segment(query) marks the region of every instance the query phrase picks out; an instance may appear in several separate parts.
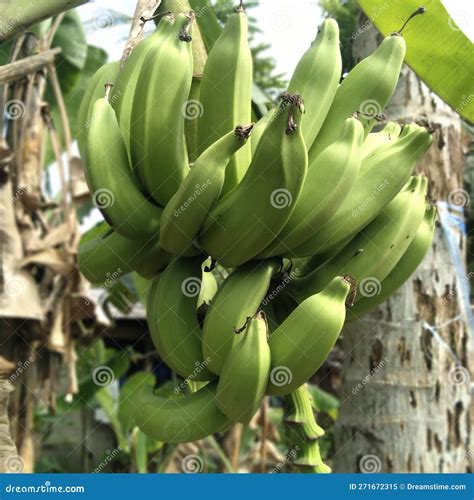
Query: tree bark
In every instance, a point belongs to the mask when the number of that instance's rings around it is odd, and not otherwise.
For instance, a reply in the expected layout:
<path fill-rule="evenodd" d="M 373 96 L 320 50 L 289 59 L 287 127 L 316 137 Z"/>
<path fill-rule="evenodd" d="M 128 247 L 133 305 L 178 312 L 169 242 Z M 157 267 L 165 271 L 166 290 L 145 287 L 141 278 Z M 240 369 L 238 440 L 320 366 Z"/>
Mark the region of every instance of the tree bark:
<path fill-rule="evenodd" d="M 467 368 L 471 363 L 471 340 L 467 320 L 469 316 L 459 291 L 467 275 L 461 276 L 452 253 L 457 251 L 463 262 L 465 254 L 465 236 L 461 232 L 451 233 L 455 245 L 450 246 L 446 238 L 448 227 L 437 227 L 432 248 L 422 264 L 409 281 L 390 299 L 360 321 L 345 326 L 340 344 L 345 354 L 340 416 L 336 426 L 335 472 L 464 472 L 469 470 L 470 418 L 471 387 Z M 430 197 L 433 202 L 448 200 L 452 205 L 460 202 L 463 164 L 461 123 L 459 116 L 430 91 L 406 66 L 394 96 L 385 113 L 389 119 L 404 122 L 415 121 L 426 124 L 435 129 L 433 145 L 418 166 L 418 172 L 428 176 L 430 183 Z M 380 38 L 371 26 L 354 43 L 354 51 L 357 61 L 373 51 Z"/>

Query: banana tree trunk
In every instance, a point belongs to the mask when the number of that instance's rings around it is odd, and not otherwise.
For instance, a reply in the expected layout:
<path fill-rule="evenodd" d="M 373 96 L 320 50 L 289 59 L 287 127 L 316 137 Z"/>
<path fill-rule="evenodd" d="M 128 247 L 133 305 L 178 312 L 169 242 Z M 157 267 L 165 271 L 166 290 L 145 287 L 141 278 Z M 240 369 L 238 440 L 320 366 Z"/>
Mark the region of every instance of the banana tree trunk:
<path fill-rule="evenodd" d="M 336 449 L 333 462 L 335 472 L 465 472 L 469 466 L 471 384 L 467 366 L 472 363 L 468 305 L 462 292 L 469 279 L 460 265 L 465 258 L 465 236 L 461 231 L 446 227 L 446 221 L 454 217 L 444 210 L 444 225 L 437 228 L 432 248 L 417 272 L 393 297 L 359 321 L 344 328 L 341 344 L 345 354 L 340 414 L 336 429 Z M 456 207 L 459 214 L 468 201 L 462 187 L 462 171 L 464 163 L 460 117 L 433 94 L 409 69 L 405 67 L 393 99 L 386 113 L 389 119 L 404 122 L 415 120 L 435 130 L 433 146 L 418 167 L 418 171 L 428 176 L 431 187 L 430 198 L 433 203 L 447 201 Z M 355 40 L 353 49 L 357 61 L 372 51 L 380 40 L 373 27 L 366 29 L 367 18 L 363 18 L 360 25 L 365 27 L 361 36 Z"/>

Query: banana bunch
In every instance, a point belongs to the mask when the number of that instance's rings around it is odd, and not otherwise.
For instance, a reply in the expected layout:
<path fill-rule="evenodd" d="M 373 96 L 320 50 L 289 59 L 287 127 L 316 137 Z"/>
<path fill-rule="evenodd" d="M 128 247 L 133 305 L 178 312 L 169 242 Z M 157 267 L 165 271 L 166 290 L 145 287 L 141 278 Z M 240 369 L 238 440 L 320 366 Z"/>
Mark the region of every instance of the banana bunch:
<path fill-rule="evenodd" d="M 317 439 L 324 433 L 316 424 L 305 384 L 324 361 L 336 342 L 345 322 L 359 317 L 392 295 L 411 275 L 431 246 L 437 211 L 427 204 L 428 179 L 413 174 L 417 163 L 432 144 L 431 134 L 417 124 L 382 123 L 383 111 L 395 89 L 407 47 L 399 32 L 386 37 L 374 53 L 356 65 L 342 81 L 338 24 L 332 19 L 324 20 L 313 43 L 298 63 L 287 90 L 257 123 L 251 123 L 252 59 L 247 38 L 247 18 L 242 4 L 231 15 L 208 56 L 202 75 L 193 75 L 192 29 L 195 14 L 162 15 L 155 32 L 137 45 L 122 69 L 110 62 L 92 77 L 79 113 L 80 129 L 78 140 L 92 197 L 106 221 L 81 242 L 78 254 L 79 268 L 88 280 L 99 285 L 119 274 L 135 271 L 151 282 L 146 300 L 148 328 L 158 355 L 183 381 L 173 395 L 144 388 L 134 394 L 136 424 L 152 438 L 169 443 L 196 440 L 227 429 L 235 422 L 250 423 L 265 395 L 284 396 L 288 409 L 287 422 L 290 441 L 300 448 L 294 464 L 320 473 L 329 470 L 321 461 Z M 379 294 L 366 293 L 369 281 L 380 285 Z M 197 112 L 196 126 L 188 125 Z M 218 263 L 219 279 L 212 272 Z"/>

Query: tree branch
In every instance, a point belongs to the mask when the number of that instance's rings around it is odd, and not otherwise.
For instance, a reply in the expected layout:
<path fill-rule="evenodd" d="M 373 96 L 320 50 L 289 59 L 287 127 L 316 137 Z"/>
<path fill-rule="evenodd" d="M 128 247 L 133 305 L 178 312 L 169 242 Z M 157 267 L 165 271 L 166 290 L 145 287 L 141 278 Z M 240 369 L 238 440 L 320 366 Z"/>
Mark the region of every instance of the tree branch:
<path fill-rule="evenodd" d="M 131 27 L 128 39 L 123 52 L 121 60 L 121 68 L 123 67 L 130 54 L 138 43 L 140 42 L 144 35 L 144 22 L 142 21 L 142 17 L 147 18 L 151 17 L 160 5 L 161 0 L 138 0 Z"/>
<path fill-rule="evenodd" d="M 0 85 L 8 83 L 25 77 L 29 74 L 39 70 L 45 66 L 54 63 L 54 59 L 57 54 L 61 52 L 60 47 L 45 51 L 39 54 L 21 59 L 12 63 L 0 66 Z"/>
<path fill-rule="evenodd" d="M 88 0 L 59 0 L 39 2 L 39 1 L 34 2 L 30 0 L 0 0 L 0 10 L 2 14 L 0 17 L 0 42 L 4 41 L 25 30 L 30 26 L 38 22 L 88 2 Z"/>

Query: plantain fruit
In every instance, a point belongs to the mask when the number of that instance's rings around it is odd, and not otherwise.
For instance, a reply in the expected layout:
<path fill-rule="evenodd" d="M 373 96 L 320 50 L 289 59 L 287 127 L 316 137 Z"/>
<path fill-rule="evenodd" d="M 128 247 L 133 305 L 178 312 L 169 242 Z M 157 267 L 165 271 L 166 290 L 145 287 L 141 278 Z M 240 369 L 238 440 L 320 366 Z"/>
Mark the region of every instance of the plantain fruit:
<path fill-rule="evenodd" d="M 245 176 L 239 185 L 215 205 L 205 222 L 199 237 L 199 244 L 205 251 L 225 267 L 235 267 L 244 263 L 253 258 L 270 243 L 284 226 L 290 216 L 303 185 L 307 170 L 307 152 L 299 125 L 303 108 L 302 102 L 299 96 L 286 93 L 272 119 L 265 129 L 254 156 Z"/>
<path fill-rule="evenodd" d="M 160 50 L 160 46 L 165 43 L 166 38 L 170 36 L 176 35 L 173 29 L 174 21 L 174 15 L 168 14 L 161 17 L 159 24 L 152 34 L 140 42 L 133 50 L 127 59 L 124 66 L 119 73 L 112 91 L 111 102 L 116 114 L 125 142 L 130 161 L 131 161 L 130 150 L 130 134 L 133 102 L 140 73 L 145 70 L 145 60 L 149 52 L 153 54 Z M 146 64 L 151 64 L 153 59 L 148 57 Z"/>
<path fill-rule="evenodd" d="M 306 112 L 302 119 L 302 132 L 306 147 L 310 149 L 328 113 L 337 90 L 342 71 L 342 62 L 340 48 L 338 23 L 333 19 L 328 18 L 321 25 L 315 40 L 299 61 L 296 67 L 287 90 L 292 93 L 298 93 L 304 97 Z"/>
<path fill-rule="evenodd" d="M 358 113 L 363 123 L 367 135 L 375 124 L 377 115 L 381 114 L 385 106 L 390 99 L 396 87 L 399 77 L 406 50 L 405 40 L 399 34 L 392 34 L 384 39 L 378 48 L 369 56 L 356 65 L 338 87 L 326 118 L 310 151 L 310 158 L 315 157 L 333 142 L 339 135 L 345 120 L 354 113 Z"/>
<path fill-rule="evenodd" d="M 190 252 L 197 252 L 194 243 L 201 226 L 206 218 L 209 211 L 220 196 L 224 182 L 226 168 L 233 154 L 245 145 L 252 129 L 251 126 L 238 126 L 234 131 L 230 132 L 219 139 L 199 156 L 188 175 L 164 209 L 161 221 L 160 242 L 163 248 L 176 255 L 185 255 Z"/>
<path fill-rule="evenodd" d="M 169 264 L 169 255 L 164 253 L 158 248 L 156 239 L 138 240 L 130 240 L 120 235 L 109 227 L 103 233 L 87 241 L 81 241 L 78 251 L 78 266 L 80 271 L 91 283 L 100 284 L 106 283 L 111 279 L 115 279 L 135 270 L 144 277 L 149 278 L 164 269 Z"/>
<path fill-rule="evenodd" d="M 351 274 L 360 284 L 365 279 L 369 279 L 381 281 L 388 275 L 411 243 L 423 219 L 426 205 L 427 178 L 419 176 L 413 177 L 406 187 L 394 198 L 371 223 L 335 255 L 313 271 L 301 278 L 296 278 L 289 283 L 288 292 L 299 301 L 324 289 L 335 276 L 343 274 Z"/>
<path fill-rule="evenodd" d="M 185 108 L 191 86 L 193 62 L 189 31 L 193 17 L 179 14 L 173 26 L 172 34 L 166 37 L 157 50 L 150 50 L 144 59 L 136 85 L 131 113 L 130 132 L 130 147 L 132 163 L 137 172 L 142 185 L 158 204 L 164 207 L 178 189 L 189 170 L 186 144 L 184 130 Z"/>
<path fill-rule="evenodd" d="M 265 257 L 275 255 L 291 256 L 293 248 L 304 242 L 308 234 L 316 232 L 347 196 L 357 176 L 361 161 L 361 148 L 364 134 L 362 125 L 356 118 L 349 118 L 346 122 L 339 139 L 321 153 L 309 167 L 302 191 L 296 202 L 295 207 L 286 224 L 275 239 L 258 257 Z"/>
<path fill-rule="evenodd" d="M 135 177 L 129 166 L 127 154 L 123 138 L 112 107 L 106 98 L 101 98 L 93 104 L 87 141 L 85 175 L 95 206 L 100 209 L 105 219 L 116 232 L 127 238 L 143 240 L 147 236 L 157 235 L 160 225 L 162 209 L 150 202 L 142 193 Z"/>
<path fill-rule="evenodd" d="M 208 360 L 203 358 L 201 344 L 201 329 L 197 318 L 196 309 L 202 281 L 202 257 L 179 257 L 174 259 L 160 275 L 154 279 L 147 296 L 147 320 L 150 333 L 156 349 L 162 360 L 174 371 L 183 378 L 195 381 L 206 381 L 214 377 L 207 368 Z"/>
<path fill-rule="evenodd" d="M 272 276 L 278 271 L 280 264 L 279 259 L 269 259 L 264 261 L 250 262 L 236 269 L 221 285 L 209 307 L 204 321 L 202 341 L 203 356 L 208 362 L 208 369 L 217 375 L 221 373 L 228 355 L 232 347 L 236 329 L 245 324 L 247 317 L 255 315 L 265 297 L 269 287 Z"/>
<path fill-rule="evenodd" d="M 85 159 L 86 155 L 86 143 L 90 121 L 92 106 L 99 98 L 103 97 L 106 83 L 113 83 L 116 79 L 119 69 L 120 61 L 114 61 L 101 66 L 94 74 L 87 83 L 78 113 L 76 125 L 76 140 L 77 140 L 81 158 Z"/>
<path fill-rule="evenodd" d="M 339 335 L 345 320 L 345 302 L 351 289 L 349 282 L 346 278 L 336 277 L 331 282 L 323 291 L 304 300 L 270 336 L 269 343 L 271 354 L 271 368 L 267 393 L 274 395 L 285 395 L 302 385 L 312 376 L 321 365 L 334 345 Z"/>
<path fill-rule="evenodd" d="M 196 441 L 217 432 L 224 432 L 234 423 L 223 415 L 216 405 L 216 383 L 210 383 L 194 393 L 187 395 L 175 395 L 171 396 L 155 395 L 151 392 L 149 387 L 142 387 L 132 397 L 134 421 L 141 431 L 154 440 L 171 444 Z"/>
<path fill-rule="evenodd" d="M 210 51 L 203 71 L 199 99 L 202 106 L 202 115 L 198 121 L 197 133 L 198 155 L 203 152 L 216 141 L 239 125 L 251 123 L 252 76 L 253 70 L 252 56 L 248 42 L 248 20 L 244 9 L 241 5 L 228 18 L 221 35 Z M 227 193 L 241 181 L 250 162 L 250 146 L 241 149 L 230 160 L 226 172 L 223 193 Z"/>
<path fill-rule="evenodd" d="M 259 312 L 254 316 L 249 318 L 243 332 L 236 333 L 233 345 L 226 360 L 218 381 L 216 397 L 217 406 L 230 420 L 248 424 L 259 408 L 264 397 L 269 375 L 271 362 L 267 336 L 268 328 L 264 313 Z"/>
<path fill-rule="evenodd" d="M 346 321 L 357 319 L 376 307 L 386 300 L 402 286 L 411 276 L 420 264 L 431 246 L 434 232 L 437 214 L 435 207 L 431 207 L 426 210 L 424 218 L 413 240 L 401 258 L 389 274 L 381 283 L 380 287 L 374 289 L 373 293 L 369 293 L 359 297 L 356 301 L 352 309 L 348 311 Z"/>
<path fill-rule="evenodd" d="M 423 128 L 413 124 L 407 133 L 394 142 L 378 148 L 362 160 L 360 170 L 351 190 L 338 209 L 319 229 L 303 243 L 293 250 L 294 255 L 300 257 L 309 256 L 324 252 L 353 236 L 375 218 L 378 214 L 396 195 L 408 180 L 417 162 L 431 145 L 432 136 Z"/>
<path fill-rule="evenodd" d="M 383 129 L 377 132 L 370 133 L 366 138 L 362 146 L 361 156 L 364 158 L 380 147 L 392 143 L 397 140 L 401 132 L 401 127 L 398 123 L 394 122 L 388 122 Z"/>

